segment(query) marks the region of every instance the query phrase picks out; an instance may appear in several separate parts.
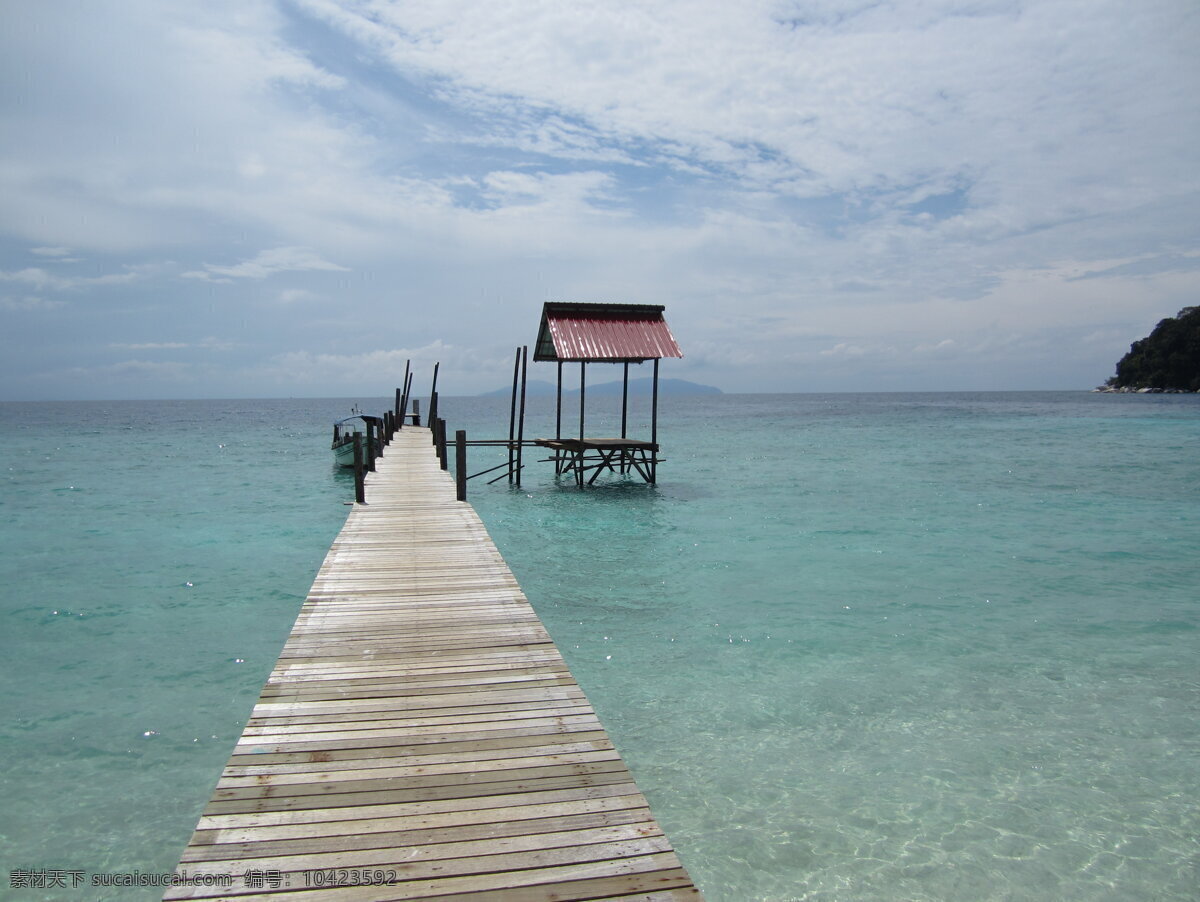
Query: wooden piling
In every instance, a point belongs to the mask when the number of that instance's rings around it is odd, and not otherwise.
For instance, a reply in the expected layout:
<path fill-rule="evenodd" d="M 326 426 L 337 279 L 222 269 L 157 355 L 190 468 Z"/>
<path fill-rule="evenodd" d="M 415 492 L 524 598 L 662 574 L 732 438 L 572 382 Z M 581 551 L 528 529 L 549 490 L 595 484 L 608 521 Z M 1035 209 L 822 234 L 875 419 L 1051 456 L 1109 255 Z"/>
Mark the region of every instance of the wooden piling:
<path fill-rule="evenodd" d="M 508 463 L 508 481 L 512 484 L 514 476 L 515 452 L 514 442 L 516 431 L 516 423 L 518 392 L 518 379 L 520 370 L 521 352 L 517 347 L 514 362 L 514 367 L 511 394 L 507 457 Z"/>
<path fill-rule="evenodd" d="M 456 430 L 456 486 L 457 500 L 464 503 L 467 499 L 467 463 L 466 432 L 462 430 Z"/>
<path fill-rule="evenodd" d="M 437 386 L 440 362 L 435 362 L 430 395 L 430 409 L 428 415 L 431 427 L 438 417 Z"/>
<path fill-rule="evenodd" d="M 526 400 L 528 353 L 528 346 L 521 346 L 521 369 L 520 402 L 516 451 L 515 481 L 518 488 L 521 484 L 521 472 L 523 464 L 524 427 Z"/>
<path fill-rule="evenodd" d="M 397 399 L 396 412 L 401 429 L 407 416 L 407 409 L 408 393 L 411 381 L 411 359 L 406 361 L 404 380 L 401 388 L 397 389 Z"/>
<path fill-rule="evenodd" d="M 360 504 L 365 503 L 365 477 L 363 448 L 361 434 L 355 432 L 353 437 L 354 455 L 355 493 L 356 502 Z"/>
<path fill-rule="evenodd" d="M 658 421 L 659 379 L 659 359 L 655 358 L 653 364 L 652 414 L 651 437 L 652 450 L 649 470 L 650 476 L 648 482 L 652 484 L 656 483 L 656 473 L 658 458 L 657 425 Z"/>

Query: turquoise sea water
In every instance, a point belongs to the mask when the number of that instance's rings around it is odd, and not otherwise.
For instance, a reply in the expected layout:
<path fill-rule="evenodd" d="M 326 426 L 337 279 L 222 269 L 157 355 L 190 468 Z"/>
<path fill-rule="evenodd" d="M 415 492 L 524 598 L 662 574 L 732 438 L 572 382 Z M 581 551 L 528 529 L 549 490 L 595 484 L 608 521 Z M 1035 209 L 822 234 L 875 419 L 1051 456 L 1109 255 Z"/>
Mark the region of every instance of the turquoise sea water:
<path fill-rule="evenodd" d="M 1008 394 L 763 395 L 664 399 L 660 429 L 665 458 L 658 487 L 616 481 L 581 492 L 529 455 L 522 488 L 471 483 L 471 499 L 612 735 L 689 869 L 710 900 L 1195 900 L 1200 862 L 1200 397 L 1024 393 Z M 0 404 L 0 647 L 5 675 L 0 822 L 0 896 L 22 899 L 157 899 L 160 890 L 10 889 L 9 874 L 19 868 L 155 874 L 173 868 L 347 509 L 353 485 L 329 464 L 328 426 L 349 401 L 251 401 Z M 494 438 L 508 431 L 505 399 L 442 399 L 450 427 Z M 538 400 L 525 434 L 548 434 L 554 413 Z M 592 435 L 618 429 L 612 410 L 588 414 Z M 471 472 L 495 461 L 473 448 Z M 638 409 L 632 434 L 643 435 L 646 410 Z"/>

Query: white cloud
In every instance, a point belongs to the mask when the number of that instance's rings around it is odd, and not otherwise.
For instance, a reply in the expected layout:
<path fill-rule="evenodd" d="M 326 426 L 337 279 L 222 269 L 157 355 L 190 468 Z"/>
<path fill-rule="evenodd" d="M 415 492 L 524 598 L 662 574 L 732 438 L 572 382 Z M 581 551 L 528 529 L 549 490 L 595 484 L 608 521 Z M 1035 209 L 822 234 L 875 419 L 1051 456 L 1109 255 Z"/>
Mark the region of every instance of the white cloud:
<path fill-rule="evenodd" d="M 68 290 L 96 286 L 130 283 L 139 278 L 139 272 L 134 269 L 121 273 L 114 273 L 93 277 L 62 277 L 40 268 L 32 267 L 12 272 L 0 271 L 0 281 L 8 281 L 29 284 L 39 289 Z"/>
<path fill-rule="evenodd" d="M 214 281 L 229 281 L 236 278 L 262 279 L 281 272 L 298 271 L 348 271 L 346 267 L 324 260 L 312 251 L 301 247 L 280 247 L 260 252 L 253 259 L 229 266 L 205 263 L 203 271 L 186 271 L 181 277 Z"/>
<path fill-rule="evenodd" d="M 54 275 L 43 269 L 32 267 L 13 272 L 0 271 L 0 281 L 16 282 L 30 285 L 40 289 L 60 290 L 74 286 L 74 280 Z"/>
<path fill-rule="evenodd" d="M 11 312 L 32 312 L 56 309 L 65 306 L 62 301 L 49 300 L 36 296 L 26 296 L 22 297 L 0 297 L 0 310 Z"/>
<path fill-rule="evenodd" d="M 658 161 L 693 163 L 800 196 L 965 183 L 1019 229 L 1031 218 L 1005 206 L 1036 185 L 1051 192 L 1036 199 L 1047 215 L 1133 200 L 1125 174 L 1133 152 L 1164 158 L 1169 171 L 1151 174 L 1143 156 L 1139 189 L 1181 178 L 1194 187 L 1196 178 L 1179 159 L 1180 123 L 1167 114 L 1189 108 L 1187 81 L 1157 85 L 1151 103 L 1134 87 L 1173 71 L 1198 69 L 1169 3 L 1152 4 L 1158 13 L 1131 18 L 1124 3 L 1096 3 L 1082 17 L 1071 3 L 903 3 L 838 9 L 837 15 L 813 14 L 811 4 L 796 5 L 792 14 L 774 0 L 731 5 L 723 2 L 614 3 L 585 8 L 567 4 L 479 4 L 465 0 L 416 5 L 308 0 L 306 5 L 391 60 L 402 73 L 436 77 L 440 93 L 470 110 L 500 111 L 541 127 L 542 145 L 551 154 L 594 146 L 642 144 Z M 1118 168 L 1122 178 L 1103 179 Z"/>
<path fill-rule="evenodd" d="M 916 346 L 913 350 L 915 354 L 937 354 L 955 351 L 958 347 L 958 343 L 953 339 L 947 338 L 935 343 L 924 343 Z"/>
<path fill-rule="evenodd" d="M 189 347 L 188 343 L 178 342 L 160 342 L 126 343 L 115 342 L 108 344 L 110 348 L 121 350 L 135 351 L 142 350 L 166 350 L 183 349 Z"/>
<path fill-rule="evenodd" d="M 278 296 L 281 303 L 286 304 L 290 304 L 317 299 L 318 295 L 313 292 L 306 289 L 286 289 L 281 291 Z"/>
<path fill-rule="evenodd" d="M 204 349 L 209 350 L 230 350 L 235 346 L 231 342 L 220 340 L 214 337 L 209 337 L 195 342 L 165 341 L 139 342 L 112 342 L 107 346 L 112 349 L 128 351 L 163 350 Z"/>
<path fill-rule="evenodd" d="M 360 390 L 362 386 L 399 385 L 408 363 L 419 380 L 428 377 L 436 362 L 441 364 L 439 389 L 448 394 L 474 391 L 479 378 L 491 389 L 497 374 L 504 374 L 506 366 L 511 376 L 512 350 L 500 353 L 490 348 L 475 348 L 447 343 L 439 339 L 420 347 L 372 350 L 355 353 L 322 353 L 305 350 L 290 351 L 276 355 L 263 363 L 247 369 L 242 375 L 271 385 L 324 391 L 334 393 Z"/>
<path fill-rule="evenodd" d="M 856 358 L 861 357 L 868 353 L 866 349 L 860 346 L 844 342 L 840 342 L 830 348 L 820 351 L 821 356 L 836 357 L 847 357 Z"/>
<path fill-rule="evenodd" d="M 78 383 L 88 384 L 98 382 L 127 388 L 168 381 L 178 386 L 186 386 L 196 373 L 192 365 L 180 362 L 149 361 L 137 359 L 131 359 L 104 365 L 68 368 L 64 370 L 32 374 L 37 381 L 66 379 Z"/>

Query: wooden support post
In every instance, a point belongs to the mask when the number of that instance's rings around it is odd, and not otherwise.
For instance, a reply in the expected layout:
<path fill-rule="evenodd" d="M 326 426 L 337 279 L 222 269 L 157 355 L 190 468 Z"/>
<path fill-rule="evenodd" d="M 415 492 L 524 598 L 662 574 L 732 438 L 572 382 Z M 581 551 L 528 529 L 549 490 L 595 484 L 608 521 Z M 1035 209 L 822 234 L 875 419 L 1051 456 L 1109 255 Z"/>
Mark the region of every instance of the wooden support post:
<path fill-rule="evenodd" d="M 583 444 L 585 437 L 585 405 L 586 383 L 586 361 L 580 361 L 581 368 L 580 375 L 580 403 L 579 434 L 580 446 L 577 457 L 576 476 L 578 485 L 582 488 L 584 484 L 583 475 L 583 467 L 585 456 L 585 451 Z"/>
<path fill-rule="evenodd" d="M 580 397 L 579 420 L 579 438 L 582 442 L 585 437 L 585 405 L 586 383 L 586 361 L 580 361 Z"/>
<path fill-rule="evenodd" d="M 374 423 L 370 420 L 365 420 L 366 432 L 366 444 L 364 458 L 364 463 L 365 469 L 372 472 L 375 471 L 376 443 L 374 435 Z"/>
<path fill-rule="evenodd" d="M 629 381 L 629 361 L 623 361 L 623 381 L 622 402 L 621 425 L 621 439 L 627 438 L 628 403 Z M 627 472 L 627 451 L 623 449 L 621 453 L 620 472 L 623 474 Z"/>
<path fill-rule="evenodd" d="M 556 440 L 561 440 L 562 436 L 562 402 L 563 380 L 563 363 L 560 359 L 557 363 L 557 386 L 556 427 L 555 436 Z M 562 454 L 561 449 L 556 448 L 554 458 L 555 459 L 556 475 L 561 474 L 562 466 Z"/>
<path fill-rule="evenodd" d="M 430 395 L 430 408 L 428 413 L 429 421 L 432 425 L 438 417 L 437 388 L 438 373 L 440 366 L 440 362 L 435 362 Z"/>
<path fill-rule="evenodd" d="M 435 434 L 435 438 L 439 460 L 440 469 L 444 471 L 448 470 L 448 461 L 446 431 L 446 420 L 439 418 L 435 421 L 436 427 Z"/>
<path fill-rule="evenodd" d="M 406 382 L 404 394 L 404 409 L 402 413 L 402 417 L 407 417 L 407 413 L 411 394 L 412 383 L 415 373 L 409 372 L 406 376 Z"/>
<path fill-rule="evenodd" d="M 657 426 L 659 382 L 659 359 L 655 357 L 653 368 L 652 409 L 651 460 L 649 468 L 650 484 L 656 484 L 656 471 L 658 459 Z"/>
<path fill-rule="evenodd" d="M 458 501 L 465 502 L 467 497 L 467 475 L 466 471 L 467 461 L 466 434 L 465 430 L 456 430 L 456 492 Z"/>
<path fill-rule="evenodd" d="M 625 361 L 623 365 L 623 382 L 622 405 L 621 438 L 627 438 L 627 433 L 628 393 L 629 387 L 629 362 Z"/>
<path fill-rule="evenodd" d="M 397 398 L 396 413 L 400 428 L 402 428 L 407 414 L 407 409 L 408 393 L 411 380 L 410 372 L 411 360 L 406 360 L 406 366 L 404 379 L 401 389 L 397 389 Z"/>
<path fill-rule="evenodd" d="M 508 471 L 508 482 L 513 483 L 515 458 L 514 439 L 515 438 L 519 371 L 520 373 L 521 350 L 518 346 L 515 354 L 510 406 L 510 419 L 508 435 L 507 459 Z"/>
<path fill-rule="evenodd" d="M 526 400 L 528 353 L 528 346 L 521 346 L 521 382 L 520 401 L 516 453 L 516 484 L 519 488 L 521 484 L 521 471 L 523 464 L 523 438 Z"/>
<path fill-rule="evenodd" d="M 414 426 L 421 426 L 420 417 L 420 406 L 419 399 L 413 399 L 414 421 Z"/>
<path fill-rule="evenodd" d="M 353 437 L 354 453 L 355 497 L 357 503 L 365 503 L 365 478 L 363 456 L 362 438 L 361 434 L 355 432 Z"/>

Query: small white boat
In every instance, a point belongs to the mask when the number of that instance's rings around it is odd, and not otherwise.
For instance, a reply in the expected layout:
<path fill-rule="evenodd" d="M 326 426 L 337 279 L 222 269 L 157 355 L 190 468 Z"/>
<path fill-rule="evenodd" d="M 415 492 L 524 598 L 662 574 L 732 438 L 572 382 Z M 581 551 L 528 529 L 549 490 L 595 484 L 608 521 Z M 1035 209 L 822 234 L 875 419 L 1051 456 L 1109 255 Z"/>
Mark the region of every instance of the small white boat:
<path fill-rule="evenodd" d="M 335 422 L 333 429 L 333 438 L 331 447 L 337 466 L 354 467 L 354 435 L 360 435 L 363 449 L 364 463 L 367 452 L 367 424 L 370 423 L 374 442 L 379 443 L 383 428 L 383 418 L 363 414 L 354 407 L 352 416 Z"/>

